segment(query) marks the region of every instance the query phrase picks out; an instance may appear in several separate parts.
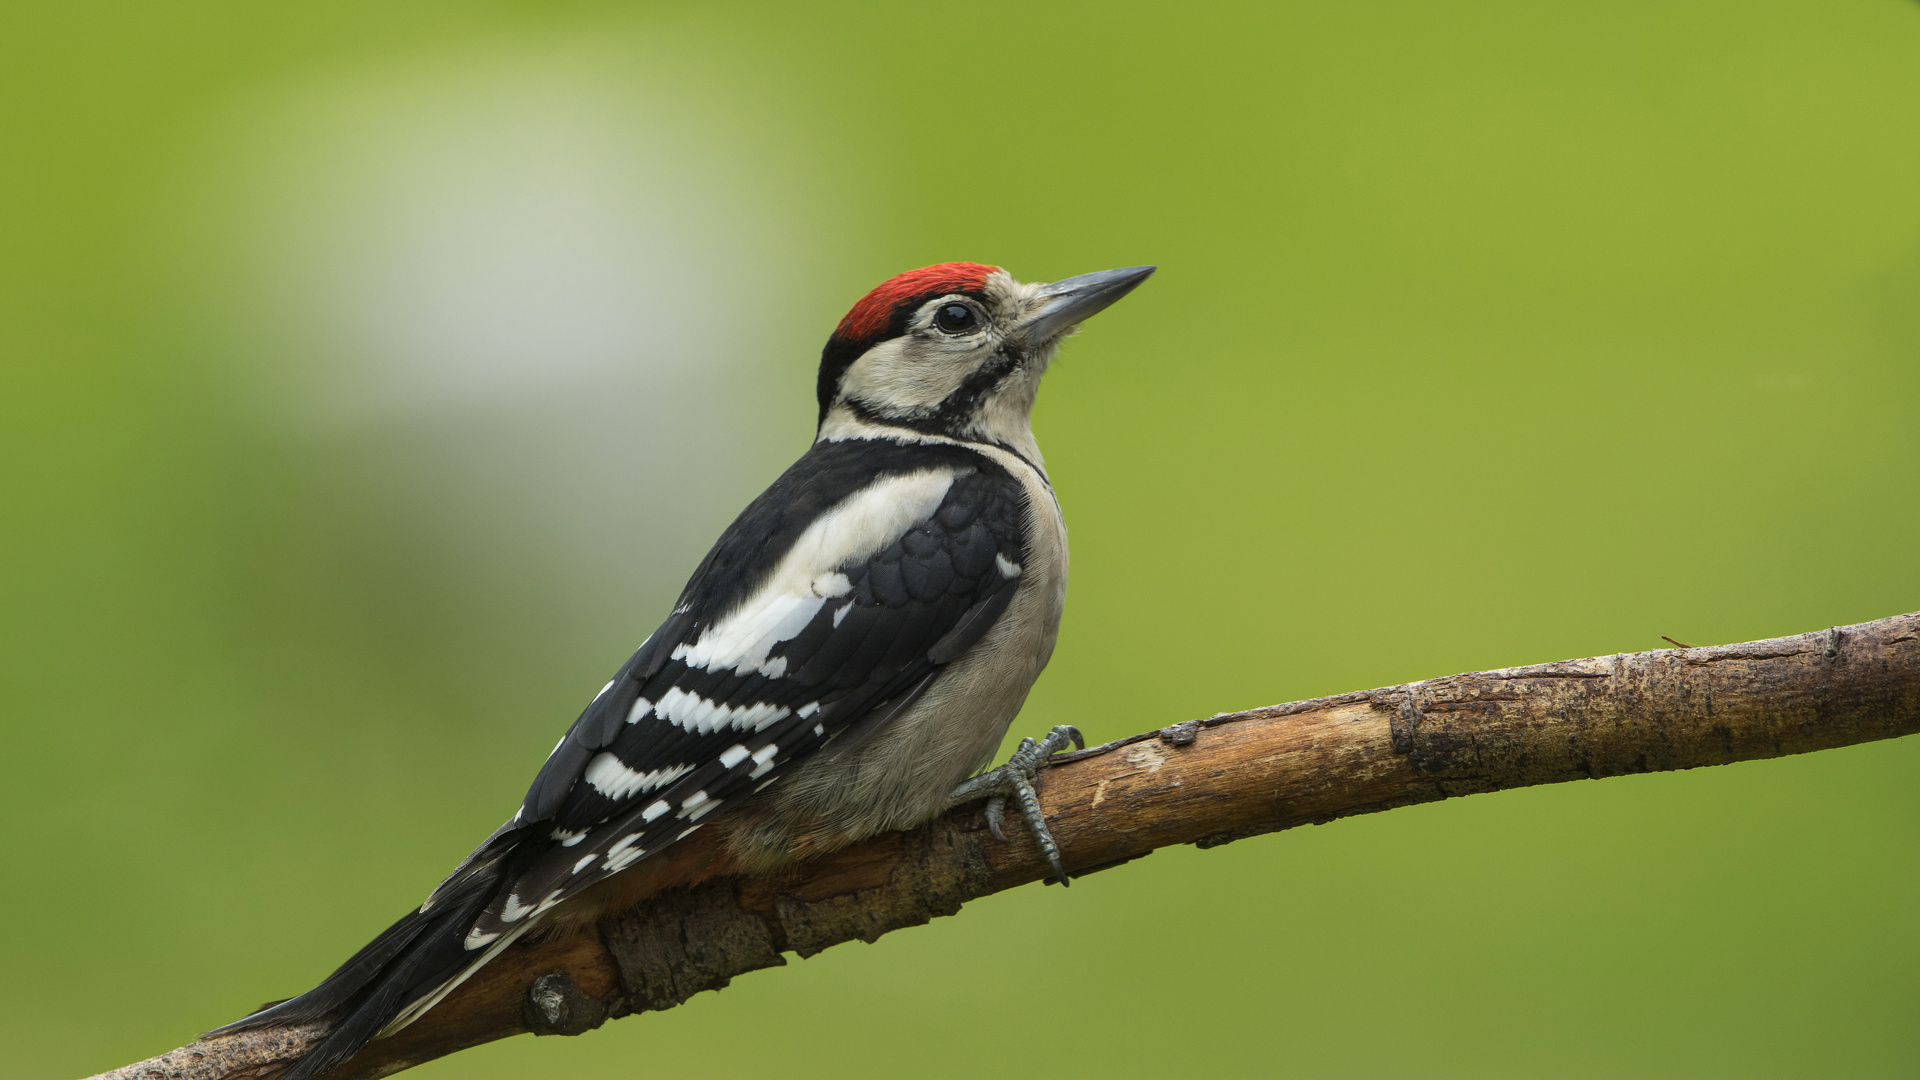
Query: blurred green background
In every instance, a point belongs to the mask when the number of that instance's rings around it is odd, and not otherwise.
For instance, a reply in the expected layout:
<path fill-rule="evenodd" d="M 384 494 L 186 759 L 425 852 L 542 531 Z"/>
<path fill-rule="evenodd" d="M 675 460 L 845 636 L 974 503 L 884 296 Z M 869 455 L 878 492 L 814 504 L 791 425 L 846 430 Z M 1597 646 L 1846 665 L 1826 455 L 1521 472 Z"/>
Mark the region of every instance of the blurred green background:
<path fill-rule="evenodd" d="M 1920 5 L 1905 1 L 1126 5 L 173 4 L 6 5 L 0 42 L 0 792 L 9 843 L 0 870 L 0 1037 L 9 1076 L 74 1077 L 152 1054 L 316 980 L 408 906 L 509 812 L 557 733 L 660 616 L 710 539 L 810 438 L 813 360 L 840 313 L 886 275 L 939 260 L 993 261 L 1030 280 L 1153 261 L 1161 274 L 1066 348 L 1036 418 L 1074 535 L 1074 584 L 1060 650 L 1013 735 L 1073 721 L 1098 740 L 1213 712 L 1492 666 L 1799 632 L 1920 609 Z M 416 1076 L 1880 1076 L 1920 1072 L 1920 745 L 1906 740 L 1766 763 L 1487 795 L 1150 859 L 1071 889 L 1023 888 L 873 947 L 854 945 L 578 1040 L 515 1038 L 426 1066 Z"/>

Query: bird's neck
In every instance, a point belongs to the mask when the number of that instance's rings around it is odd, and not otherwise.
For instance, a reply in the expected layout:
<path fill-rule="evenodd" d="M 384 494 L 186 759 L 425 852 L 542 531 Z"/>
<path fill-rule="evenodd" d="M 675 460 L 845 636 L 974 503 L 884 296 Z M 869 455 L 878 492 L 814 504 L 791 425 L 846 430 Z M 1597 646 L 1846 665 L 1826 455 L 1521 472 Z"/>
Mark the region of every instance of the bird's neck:
<path fill-rule="evenodd" d="M 816 442 L 835 442 L 856 439 L 884 439 L 893 441 L 995 446 L 1013 452 L 1044 475 L 1044 462 L 1030 425 L 1031 395 L 1024 401 L 1004 401 L 997 395 L 963 422 L 934 418 L 889 417 L 855 403 L 844 401 L 834 403 L 820 427 Z"/>

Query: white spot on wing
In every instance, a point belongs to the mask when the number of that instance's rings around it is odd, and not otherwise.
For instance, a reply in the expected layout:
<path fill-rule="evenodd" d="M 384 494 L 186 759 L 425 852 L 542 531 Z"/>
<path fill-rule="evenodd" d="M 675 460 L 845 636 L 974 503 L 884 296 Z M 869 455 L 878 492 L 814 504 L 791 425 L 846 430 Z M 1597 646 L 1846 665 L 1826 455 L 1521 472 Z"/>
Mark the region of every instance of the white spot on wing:
<path fill-rule="evenodd" d="M 660 717 L 688 731 L 709 733 L 728 727 L 749 731 L 760 731 L 791 713 L 785 706 L 764 702 L 733 706 L 724 706 L 676 687 L 663 694 L 655 707 Z"/>
<path fill-rule="evenodd" d="M 646 807 L 642 814 L 642 821 L 650 823 L 663 815 L 671 809 L 670 804 L 663 800 L 658 800 Z"/>
<path fill-rule="evenodd" d="M 995 558 L 996 565 L 1003 576 L 1009 579 L 1020 577 L 1022 569 L 1020 565 L 1006 558 L 1004 554 L 996 553 Z"/>
<path fill-rule="evenodd" d="M 609 680 L 595 696 L 595 700 L 597 700 L 607 692 L 614 684 L 614 680 Z"/>
<path fill-rule="evenodd" d="M 795 715 L 802 719 L 808 718 L 819 711 L 820 705 L 819 701 L 814 701 L 801 706 L 797 711 Z"/>
<path fill-rule="evenodd" d="M 625 836 L 607 851 L 604 867 L 611 872 L 619 871 L 645 854 L 645 850 L 633 846 L 643 834 L 637 832 Z"/>
<path fill-rule="evenodd" d="M 778 745 L 770 744 L 753 754 L 753 759 L 756 764 L 755 768 L 749 775 L 749 779 L 754 779 L 763 775 L 772 768 L 778 752 Z"/>
<path fill-rule="evenodd" d="M 653 703 L 644 698 L 637 698 L 626 717 L 626 723 L 633 724 L 644 718 L 653 709 Z"/>
<path fill-rule="evenodd" d="M 510 893 L 500 913 L 500 920 L 504 923 L 514 923 L 535 911 L 533 906 L 523 906 L 517 893 Z"/>
<path fill-rule="evenodd" d="M 749 752 L 744 745 L 736 744 L 720 755 L 719 761 L 722 766 L 730 769 L 748 757 Z"/>
<path fill-rule="evenodd" d="M 595 854 L 589 854 L 576 862 L 573 867 L 571 872 L 577 874 L 585 869 L 600 857 Z"/>
<path fill-rule="evenodd" d="M 584 830 L 575 832 L 562 829 L 555 829 L 550 834 L 550 838 L 557 841 L 564 847 L 572 847 L 581 842 L 588 833 Z"/>
<path fill-rule="evenodd" d="M 584 779 L 598 792 L 608 798 L 618 800 L 659 788 L 692 771 L 692 765 L 676 765 L 643 773 L 630 769 L 611 752 L 601 752 L 591 761 L 584 773 Z"/>
<path fill-rule="evenodd" d="M 832 626 L 837 629 L 841 624 L 850 610 L 855 605 L 850 601 L 837 609 L 832 617 Z"/>
<path fill-rule="evenodd" d="M 701 634 L 696 643 L 677 645 L 671 655 L 692 667 L 715 671 L 731 667 L 737 675 L 760 674 L 776 678 L 785 671 L 784 661 L 769 663 L 768 652 L 776 645 L 797 635 L 822 608 L 826 600 L 839 598 L 851 591 L 851 582 L 837 567 L 865 558 L 891 544 L 938 509 L 956 476 L 952 470 L 925 470 L 905 475 L 887 477 L 858 491 L 814 521 L 796 540 L 762 586 L 735 610 Z"/>
<path fill-rule="evenodd" d="M 775 677 L 767 656 L 772 647 L 797 635 L 823 606 L 825 598 L 815 595 L 809 587 L 803 594 L 766 596 L 764 591 L 749 600 L 748 606 L 704 633 L 697 643 L 676 646 L 671 657 L 686 662 L 690 667 L 716 671 L 727 668 L 742 676 L 754 673 Z M 784 660 L 778 664 L 784 672 Z"/>
<path fill-rule="evenodd" d="M 463 942 L 463 947 L 467 950 L 474 950 L 482 947 L 496 940 L 501 937 L 501 932 L 481 933 L 477 927 L 469 931 Z"/>

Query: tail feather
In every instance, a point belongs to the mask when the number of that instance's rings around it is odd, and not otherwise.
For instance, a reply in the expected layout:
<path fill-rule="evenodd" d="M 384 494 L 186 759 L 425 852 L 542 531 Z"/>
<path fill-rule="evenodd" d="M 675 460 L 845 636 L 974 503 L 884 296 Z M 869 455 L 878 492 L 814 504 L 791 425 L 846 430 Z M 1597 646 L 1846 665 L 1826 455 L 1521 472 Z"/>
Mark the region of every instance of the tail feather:
<path fill-rule="evenodd" d="M 455 975 L 440 982 L 425 993 L 410 999 L 410 1003 L 396 1013 L 375 1037 L 385 1037 L 405 1028 L 441 1002 L 451 992 L 537 924 L 539 916 L 534 916 L 509 931 L 477 957 L 468 954 L 468 962 Z"/>
<path fill-rule="evenodd" d="M 395 1016 L 417 997 L 427 994 L 473 961 L 462 945 L 468 927 L 488 897 L 484 893 L 469 902 L 433 914 L 411 946 L 393 959 L 340 1013 L 328 1035 L 279 1079 L 284 1080 L 312 1080 L 349 1058 L 384 1031 Z"/>
<path fill-rule="evenodd" d="M 203 1036 L 215 1036 L 272 1026 L 310 1022 L 335 1013 L 371 982 L 391 961 L 415 941 L 432 920 L 415 910 L 396 922 L 357 953 L 314 989 L 298 996 L 265 1006 L 241 1019 L 205 1032 Z"/>
<path fill-rule="evenodd" d="M 478 955 L 466 947 L 468 931 L 502 885 L 506 875 L 500 858 L 471 860 L 440 886 L 426 904 L 397 921 L 314 989 L 207 1033 L 217 1035 L 271 1026 L 332 1020 L 331 1028 L 319 1044 L 283 1075 L 280 1080 L 312 1080 L 347 1059 L 375 1038 L 404 1026 L 439 1002 L 450 989 L 495 956 L 512 938 L 503 939 Z"/>

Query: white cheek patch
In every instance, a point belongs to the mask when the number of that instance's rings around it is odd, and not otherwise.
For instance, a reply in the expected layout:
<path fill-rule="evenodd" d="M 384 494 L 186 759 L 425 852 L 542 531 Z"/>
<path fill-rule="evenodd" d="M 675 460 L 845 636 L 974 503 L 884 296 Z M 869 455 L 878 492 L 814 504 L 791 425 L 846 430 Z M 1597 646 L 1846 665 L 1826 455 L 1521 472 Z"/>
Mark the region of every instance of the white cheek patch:
<path fill-rule="evenodd" d="M 884 406 L 889 410 L 930 411 L 958 389 L 969 375 L 994 354 L 988 343 L 963 351 L 937 342 L 908 335 L 883 342 L 868 350 L 850 366 L 840 382 L 841 396 Z"/>
<path fill-rule="evenodd" d="M 864 559 L 900 539 L 912 526 L 932 516 L 944 500 L 957 474 L 951 470 L 925 470 L 884 479 L 855 493 L 808 526 L 760 588 L 738 608 L 704 632 L 695 643 L 676 646 L 671 655 L 691 667 L 714 671 L 731 668 L 738 677 L 757 674 L 776 679 L 787 673 L 785 657 L 768 658 L 771 648 L 798 635 L 829 601 L 848 596 L 853 586 L 838 567 Z M 662 716 L 668 716 L 670 691 L 655 707 Z"/>

